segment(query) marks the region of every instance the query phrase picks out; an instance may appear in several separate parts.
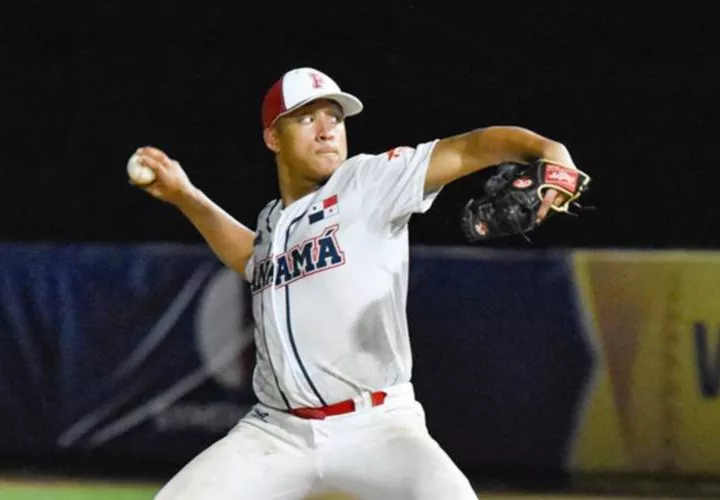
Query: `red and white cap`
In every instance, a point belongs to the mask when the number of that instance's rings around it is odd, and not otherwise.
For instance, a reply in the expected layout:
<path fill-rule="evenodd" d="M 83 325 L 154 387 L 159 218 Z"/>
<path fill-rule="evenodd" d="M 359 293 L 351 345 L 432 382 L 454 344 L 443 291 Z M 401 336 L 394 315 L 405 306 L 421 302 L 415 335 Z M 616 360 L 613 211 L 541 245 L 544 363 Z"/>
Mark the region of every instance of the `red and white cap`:
<path fill-rule="evenodd" d="M 315 69 L 308 67 L 303 67 L 289 70 L 277 81 L 273 85 L 265 96 L 262 105 L 262 123 L 265 128 L 269 127 L 280 117 L 312 101 L 322 98 L 329 99 L 337 102 L 342 108 L 345 116 L 352 116 L 362 112 L 363 104 L 357 97 L 342 91 L 336 82 L 327 75 Z"/>

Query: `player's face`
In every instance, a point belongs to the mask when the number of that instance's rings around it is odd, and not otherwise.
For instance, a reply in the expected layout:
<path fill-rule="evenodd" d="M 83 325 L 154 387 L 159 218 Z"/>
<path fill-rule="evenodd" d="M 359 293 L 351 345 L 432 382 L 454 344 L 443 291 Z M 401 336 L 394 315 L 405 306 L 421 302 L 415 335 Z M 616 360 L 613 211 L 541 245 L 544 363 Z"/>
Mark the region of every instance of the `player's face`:
<path fill-rule="evenodd" d="M 346 129 L 341 107 L 332 100 L 317 100 L 280 118 L 275 127 L 276 151 L 281 162 L 289 165 L 294 172 L 314 182 L 321 182 L 329 177 L 334 171 L 347 157 Z"/>

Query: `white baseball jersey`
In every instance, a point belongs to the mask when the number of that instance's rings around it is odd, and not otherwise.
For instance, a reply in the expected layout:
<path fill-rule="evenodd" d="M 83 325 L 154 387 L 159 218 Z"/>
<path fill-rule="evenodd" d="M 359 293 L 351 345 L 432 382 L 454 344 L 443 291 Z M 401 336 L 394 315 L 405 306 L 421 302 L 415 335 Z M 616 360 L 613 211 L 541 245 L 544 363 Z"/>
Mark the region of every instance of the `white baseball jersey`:
<path fill-rule="evenodd" d="M 424 193 L 425 175 L 435 140 L 412 147 L 401 147 L 378 155 L 364 154 L 351 157 L 338 168 L 322 187 L 285 207 L 279 199 L 271 202 L 259 213 L 254 253 L 246 267 L 246 276 L 252 289 L 257 359 L 253 380 L 255 393 L 263 404 L 280 409 L 322 406 L 357 396 L 362 391 L 380 389 L 410 380 L 412 362 L 406 315 L 409 256 L 408 224 L 411 214 L 427 211 L 440 191 Z"/>

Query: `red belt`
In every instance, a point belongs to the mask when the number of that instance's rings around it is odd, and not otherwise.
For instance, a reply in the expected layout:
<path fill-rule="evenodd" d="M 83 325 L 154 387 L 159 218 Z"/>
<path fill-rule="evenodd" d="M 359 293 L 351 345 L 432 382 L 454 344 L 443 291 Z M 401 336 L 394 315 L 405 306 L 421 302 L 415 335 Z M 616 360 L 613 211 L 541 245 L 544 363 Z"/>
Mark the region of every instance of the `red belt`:
<path fill-rule="evenodd" d="M 289 413 L 304 419 L 315 419 L 322 420 L 329 416 L 334 416 L 353 412 L 357 408 L 353 399 L 349 399 L 323 407 L 309 408 L 298 408 L 289 410 Z M 381 405 L 384 403 L 387 393 L 380 391 L 370 393 L 370 399 L 373 407 Z"/>

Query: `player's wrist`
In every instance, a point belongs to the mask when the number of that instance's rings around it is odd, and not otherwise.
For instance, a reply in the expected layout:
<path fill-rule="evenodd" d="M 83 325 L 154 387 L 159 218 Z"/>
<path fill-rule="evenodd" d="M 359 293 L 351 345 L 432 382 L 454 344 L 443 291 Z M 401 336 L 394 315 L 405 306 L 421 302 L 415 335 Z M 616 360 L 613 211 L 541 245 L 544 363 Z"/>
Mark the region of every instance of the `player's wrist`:
<path fill-rule="evenodd" d="M 196 211 L 206 205 L 207 198 L 204 193 L 193 185 L 188 183 L 188 185 L 177 190 L 168 200 L 180 210 L 184 212 Z"/>
<path fill-rule="evenodd" d="M 552 142 L 546 149 L 541 156 L 539 160 L 545 163 L 551 163 L 563 167 L 577 169 L 567 148 L 562 143 Z"/>

